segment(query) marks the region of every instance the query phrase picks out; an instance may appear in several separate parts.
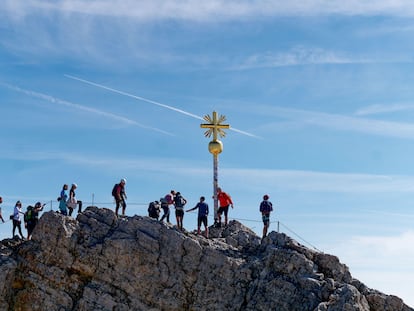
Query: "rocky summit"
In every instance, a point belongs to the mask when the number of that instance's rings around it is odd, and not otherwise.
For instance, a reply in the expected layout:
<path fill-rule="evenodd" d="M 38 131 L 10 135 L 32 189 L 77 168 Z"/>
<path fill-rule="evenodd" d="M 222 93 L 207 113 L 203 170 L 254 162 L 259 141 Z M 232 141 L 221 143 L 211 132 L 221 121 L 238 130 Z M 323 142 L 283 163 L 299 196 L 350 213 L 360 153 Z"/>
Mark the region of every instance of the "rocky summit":
<path fill-rule="evenodd" d="M 180 231 L 174 227 L 149 218 L 140 216 L 117 218 L 111 210 L 94 207 L 89 207 L 75 219 L 52 212 L 44 213 L 35 229 L 32 240 L 22 241 L 16 238 L 2 241 L 0 245 L 0 310 L 197 310 L 265 310 L 292 311 L 296 310 L 331 311 L 355 310 L 366 311 L 405 311 L 414 310 L 403 303 L 401 299 L 369 288 L 351 276 L 349 269 L 334 256 L 308 249 L 283 233 L 272 232 L 263 240 L 241 223 L 232 220 L 226 228 L 211 228 L 209 240 L 192 232 Z"/>

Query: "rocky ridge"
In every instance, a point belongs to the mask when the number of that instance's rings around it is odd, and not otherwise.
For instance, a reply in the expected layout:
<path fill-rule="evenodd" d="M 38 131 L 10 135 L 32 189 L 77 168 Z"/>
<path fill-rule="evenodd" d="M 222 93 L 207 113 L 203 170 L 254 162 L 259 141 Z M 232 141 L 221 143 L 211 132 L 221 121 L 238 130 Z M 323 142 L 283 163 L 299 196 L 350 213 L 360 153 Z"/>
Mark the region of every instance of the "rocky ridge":
<path fill-rule="evenodd" d="M 399 298 L 369 288 L 351 276 L 349 269 L 334 256 L 308 249 L 283 233 L 271 232 L 263 241 L 252 231 L 234 220 L 224 229 L 211 229 L 210 239 L 187 232 L 182 232 L 173 227 L 149 218 L 140 216 L 117 218 L 111 210 L 89 207 L 75 219 L 52 212 L 44 213 L 35 229 L 32 240 L 23 242 L 17 239 L 3 240 L 0 245 L 0 310 L 210 310 L 233 310 L 326 311 L 346 310 L 375 311 L 414 311 Z"/>

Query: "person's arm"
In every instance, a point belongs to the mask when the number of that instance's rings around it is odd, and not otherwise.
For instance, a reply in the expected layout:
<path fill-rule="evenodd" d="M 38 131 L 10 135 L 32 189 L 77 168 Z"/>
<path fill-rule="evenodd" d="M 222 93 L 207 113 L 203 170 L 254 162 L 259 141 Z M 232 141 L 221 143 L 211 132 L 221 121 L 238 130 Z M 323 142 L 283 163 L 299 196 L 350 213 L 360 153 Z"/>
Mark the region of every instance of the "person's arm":
<path fill-rule="evenodd" d="M 195 207 L 190 209 L 186 210 L 186 212 L 189 212 L 194 210 L 198 208 L 199 205 L 197 204 Z"/>
<path fill-rule="evenodd" d="M 231 196 L 230 195 L 226 195 L 228 196 L 228 200 L 232 208 L 234 208 L 233 202 Z"/>

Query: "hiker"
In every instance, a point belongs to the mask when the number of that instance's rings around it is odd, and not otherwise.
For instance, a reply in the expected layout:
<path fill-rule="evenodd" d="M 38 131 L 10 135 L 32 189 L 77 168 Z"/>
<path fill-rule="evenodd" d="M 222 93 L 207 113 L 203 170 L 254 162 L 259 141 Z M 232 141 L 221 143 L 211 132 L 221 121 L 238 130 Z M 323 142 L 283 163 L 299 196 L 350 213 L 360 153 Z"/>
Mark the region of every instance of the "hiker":
<path fill-rule="evenodd" d="M 183 227 L 184 207 L 187 202 L 187 200 L 182 196 L 180 192 L 177 192 L 174 198 L 175 213 L 176 217 L 177 225 L 178 229 L 182 230 L 184 228 Z"/>
<path fill-rule="evenodd" d="M 69 197 L 67 205 L 69 209 L 69 216 L 71 216 L 73 211 L 76 207 L 78 204 L 78 214 L 81 213 L 82 207 L 82 201 L 76 199 L 76 196 L 75 191 L 77 188 L 77 184 L 75 183 L 73 183 L 69 192 Z"/>
<path fill-rule="evenodd" d="M 226 226 L 228 222 L 228 211 L 230 204 L 232 208 L 234 208 L 232 200 L 230 196 L 219 187 L 217 189 L 217 198 L 219 202 L 219 207 L 217 213 L 218 221 L 216 226 L 221 227 L 221 216 L 224 212 L 225 221 L 224 219 L 224 225 Z"/>
<path fill-rule="evenodd" d="M 60 193 L 60 195 L 58 199 L 59 203 L 59 209 L 61 214 L 67 216 L 68 214 L 67 209 L 68 193 L 67 195 L 68 185 L 66 184 L 64 184 Z"/>
<path fill-rule="evenodd" d="M 116 216 L 118 216 L 118 212 L 121 205 L 122 207 L 122 216 L 125 216 L 126 202 L 127 197 L 125 189 L 126 181 L 126 179 L 122 178 L 119 184 L 116 184 L 113 189 L 112 194 L 114 196 L 116 204 L 115 211 Z"/>
<path fill-rule="evenodd" d="M 207 217 L 209 212 L 209 208 L 207 203 L 205 203 L 205 197 L 201 196 L 199 201 L 195 207 L 186 211 L 187 212 L 193 211 L 194 210 L 198 208 L 198 212 L 197 229 L 197 234 L 200 235 L 200 230 L 202 222 L 203 223 L 205 230 L 205 237 L 208 238 L 208 221 Z"/>
<path fill-rule="evenodd" d="M 153 218 L 157 220 L 159 219 L 160 210 L 160 206 L 161 206 L 159 201 L 152 201 L 154 202 L 150 202 L 148 208 L 148 213 L 149 217 Z"/>
<path fill-rule="evenodd" d="M 160 220 L 161 223 L 165 218 L 168 224 L 170 224 L 170 205 L 173 205 L 174 201 L 175 192 L 176 191 L 172 190 L 168 194 L 163 197 L 165 198 L 160 198 L 161 206 L 161 207 L 163 210 L 163 215 Z"/>
<path fill-rule="evenodd" d="M 2 216 L 2 211 L 0 206 L 0 220 L 4 223 L 5 222 Z M 3 200 L 1 196 L 0 197 L 0 204 L 4 203 L 3 202 Z"/>
<path fill-rule="evenodd" d="M 28 234 L 27 239 L 30 240 L 34 229 L 38 222 L 39 218 L 39 212 L 42 211 L 45 204 L 41 204 L 40 202 L 37 202 L 34 207 L 29 205 L 26 212 L 24 216 L 25 224 L 25 226 L 27 229 Z"/>
<path fill-rule="evenodd" d="M 22 205 L 20 201 L 17 201 L 15 205 L 13 215 L 13 219 L 12 217 L 13 223 L 12 236 L 14 239 L 16 227 L 17 228 L 22 240 L 24 240 L 24 237 L 22 233 L 21 225 L 21 221 L 20 214 L 24 215 L 24 213 L 22 210 Z"/>
<path fill-rule="evenodd" d="M 262 215 L 262 219 L 264 226 L 263 230 L 263 234 L 262 238 L 266 237 L 270 221 L 270 212 L 274 211 L 273 210 L 272 204 L 269 200 L 269 196 L 267 194 L 263 196 L 263 200 L 260 205 L 260 211 Z"/>

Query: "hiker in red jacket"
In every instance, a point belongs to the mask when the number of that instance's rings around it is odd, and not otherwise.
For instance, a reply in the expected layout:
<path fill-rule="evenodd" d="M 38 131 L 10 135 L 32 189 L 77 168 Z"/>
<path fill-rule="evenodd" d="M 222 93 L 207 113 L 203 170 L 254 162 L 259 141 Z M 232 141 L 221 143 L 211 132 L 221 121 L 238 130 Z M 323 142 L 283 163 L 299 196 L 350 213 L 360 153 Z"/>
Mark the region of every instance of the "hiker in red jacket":
<path fill-rule="evenodd" d="M 218 220 L 218 226 L 221 227 L 221 216 L 224 212 L 225 222 L 224 220 L 224 225 L 226 226 L 228 222 L 228 211 L 230 204 L 233 209 L 233 203 L 231 197 L 219 187 L 217 189 L 217 196 L 219 203 L 219 208 L 217 212 Z"/>

